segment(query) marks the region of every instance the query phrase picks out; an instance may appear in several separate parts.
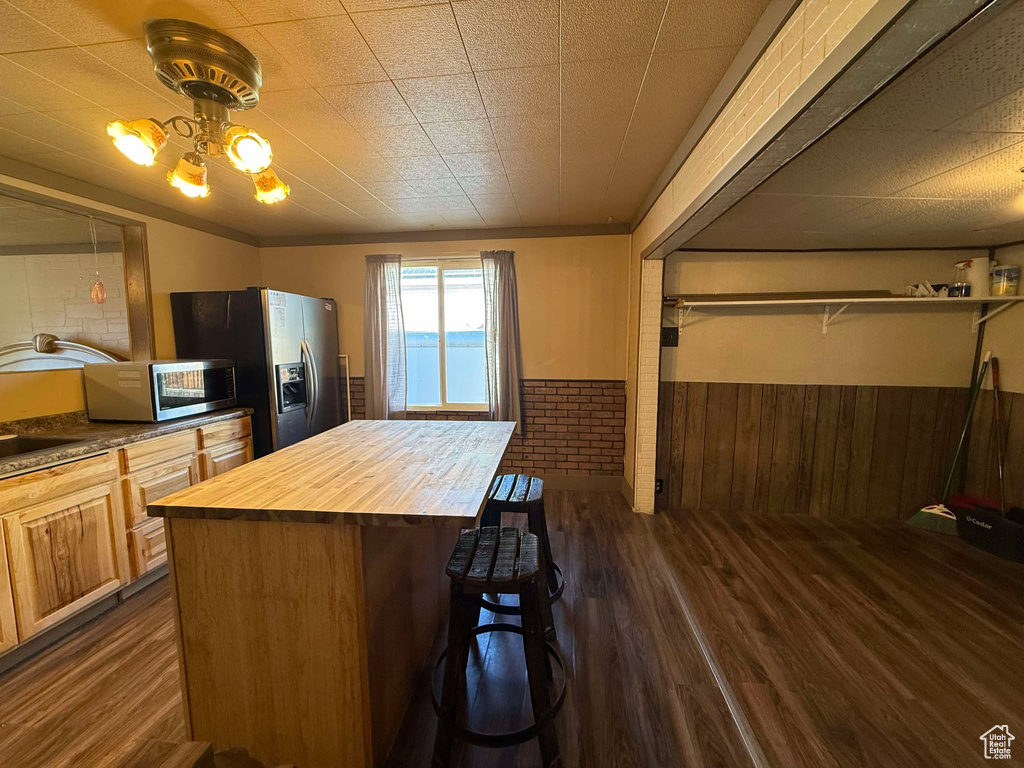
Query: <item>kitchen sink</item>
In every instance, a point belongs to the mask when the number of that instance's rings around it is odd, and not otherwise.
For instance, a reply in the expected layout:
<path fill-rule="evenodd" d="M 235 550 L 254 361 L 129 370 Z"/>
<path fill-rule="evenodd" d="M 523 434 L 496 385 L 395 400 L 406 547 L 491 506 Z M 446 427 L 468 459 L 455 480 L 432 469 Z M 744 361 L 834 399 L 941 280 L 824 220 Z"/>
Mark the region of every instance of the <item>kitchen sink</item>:
<path fill-rule="evenodd" d="M 47 450 L 57 447 L 83 441 L 71 438 L 49 437 L 39 437 L 15 435 L 13 436 L 0 436 L 0 459 L 23 455 Z"/>

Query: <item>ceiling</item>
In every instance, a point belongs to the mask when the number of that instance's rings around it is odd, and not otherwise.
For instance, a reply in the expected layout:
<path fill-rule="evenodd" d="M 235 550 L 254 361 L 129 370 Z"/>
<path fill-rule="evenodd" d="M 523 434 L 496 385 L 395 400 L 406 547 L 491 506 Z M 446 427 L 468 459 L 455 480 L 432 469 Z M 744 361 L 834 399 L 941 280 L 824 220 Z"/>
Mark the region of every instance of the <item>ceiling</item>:
<path fill-rule="evenodd" d="M 687 249 L 799 249 L 985 246 L 1024 240 L 1024 38 L 1024 3 L 1011 3 L 983 23 L 971 22 L 923 57 L 873 99 L 791 161 L 683 246 Z"/>
<path fill-rule="evenodd" d="M 110 0 L 0 0 L 0 155 L 166 206 L 261 238 L 411 230 L 626 223 L 632 218 L 770 0 L 204 0 L 200 3 Z M 187 102 L 157 83 L 142 37 L 143 20 L 161 16 L 185 18 L 221 29 L 250 48 L 261 61 L 264 79 L 259 108 L 233 116 L 272 141 L 278 173 L 293 189 L 285 205 L 262 207 L 251 198 L 251 181 L 221 162 L 211 164 L 211 197 L 188 201 L 163 180 L 181 152 L 169 146 L 152 169 L 133 166 L 105 139 L 104 124 L 113 118 L 166 117 L 188 110 Z"/>
<path fill-rule="evenodd" d="M 14 246 L 61 245 L 79 244 L 85 246 L 88 251 L 92 249 L 89 222 L 87 217 L 0 195 L 0 248 L 10 252 Z M 101 250 L 108 251 L 113 243 L 121 244 L 122 234 L 120 226 L 96 219 L 95 226 L 98 244 Z"/>

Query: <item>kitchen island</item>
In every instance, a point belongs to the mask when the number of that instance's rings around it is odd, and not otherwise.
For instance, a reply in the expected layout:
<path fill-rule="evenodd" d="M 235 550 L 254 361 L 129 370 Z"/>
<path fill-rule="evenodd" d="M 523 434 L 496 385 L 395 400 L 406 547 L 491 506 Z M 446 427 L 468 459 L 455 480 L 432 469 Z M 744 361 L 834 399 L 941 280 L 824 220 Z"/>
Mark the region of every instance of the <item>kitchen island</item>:
<path fill-rule="evenodd" d="M 149 515 L 165 517 L 187 733 L 190 739 L 213 742 L 217 748 L 242 747 L 269 765 L 292 764 L 307 768 L 383 765 L 447 608 L 445 564 L 461 528 L 475 525 L 514 428 L 509 422 L 354 421 L 149 505 Z"/>

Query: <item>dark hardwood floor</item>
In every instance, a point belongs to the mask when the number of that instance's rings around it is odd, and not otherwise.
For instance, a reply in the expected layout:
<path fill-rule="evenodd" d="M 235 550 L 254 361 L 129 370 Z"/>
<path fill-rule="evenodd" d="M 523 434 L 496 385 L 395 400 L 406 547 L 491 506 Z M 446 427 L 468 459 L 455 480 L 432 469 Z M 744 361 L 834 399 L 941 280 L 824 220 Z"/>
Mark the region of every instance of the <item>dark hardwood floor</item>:
<path fill-rule="evenodd" d="M 998 723 L 1024 732 L 1024 567 L 995 558 L 954 538 L 889 523 L 842 523 L 809 517 L 727 517 L 702 511 L 698 513 L 672 512 L 650 519 L 651 529 L 678 578 L 770 765 L 828 768 L 833 766 L 930 767 L 986 765 L 979 736 Z"/>
<path fill-rule="evenodd" d="M 980 734 L 997 723 L 1024 731 L 1024 569 L 973 550 L 956 540 L 890 525 L 793 517 L 728 518 L 714 513 L 666 512 L 652 518 L 633 515 L 615 493 L 549 492 L 546 497 L 554 551 L 569 585 L 555 609 L 559 643 L 566 659 L 570 689 L 557 725 L 567 768 L 761 768 L 811 768 L 857 766 L 983 766 Z M 4 768 L 124 768 L 119 759 L 141 740 L 184 740 L 169 593 L 162 581 L 0 679 L 0 765 Z M 483 638 L 471 658 L 470 695 L 473 726 L 501 731 L 525 724 L 528 702 L 518 636 L 498 634 Z M 425 674 L 388 763 L 389 768 L 428 767 L 435 725 Z M 538 748 L 529 743 L 507 750 L 464 749 L 461 768 L 539 766 Z"/>

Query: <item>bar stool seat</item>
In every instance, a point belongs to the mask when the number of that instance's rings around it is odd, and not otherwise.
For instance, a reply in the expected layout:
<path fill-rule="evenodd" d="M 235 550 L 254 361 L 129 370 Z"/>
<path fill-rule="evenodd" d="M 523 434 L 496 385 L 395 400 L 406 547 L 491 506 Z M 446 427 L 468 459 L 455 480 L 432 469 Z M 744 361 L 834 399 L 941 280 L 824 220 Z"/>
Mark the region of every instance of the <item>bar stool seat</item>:
<path fill-rule="evenodd" d="M 505 474 L 496 476 L 489 492 L 481 520 L 481 527 L 501 526 L 501 513 L 527 514 L 527 530 L 538 537 L 540 549 L 539 554 L 539 563 L 547 584 L 547 604 L 542 608 L 545 616 L 545 634 L 548 639 L 554 639 L 555 634 L 550 605 L 561 597 L 565 585 L 561 570 L 553 558 L 546 523 L 543 498 L 543 479 L 523 474 Z M 519 606 L 507 605 L 484 599 L 484 607 L 493 612 L 505 615 L 519 615 Z"/>
<path fill-rule="evenodd" d="M 450 606 L 447 648 L 441 654 L 435 667 L 435 677 L 440 664 L 445 661 L 442 693 L 439 701 L 432 691 L 432 701 L 438 721 L 432 764 L 435 768 L 450 768 L 455 737 L 472 744 L 489 747 L 511 746 L 537 737 L 544 768 L 559 768 L 562 764 L 554 720 L 565 699 L 564 663 L 557 649 L 545 641 L 541 594 L 546 591 L 540 567 L 538 537 L 515 528 L 490 526 L 462 533 L 445 570 L 450 580 Z M 489 734 L 467 728 L 458 716 L 465 695 L 467 662 L 471 638 L 488 632 L 510 632 L 522 636 L 534 721 L 532 725 L 513 732 Z M 487 624 L 476 626 L 484 594 L 519 594 L 521 611 L 521 626 L 510 624 Z M 562 671 L 563 682 L 557 695 L 550 697 L 551 659 Z"/>

